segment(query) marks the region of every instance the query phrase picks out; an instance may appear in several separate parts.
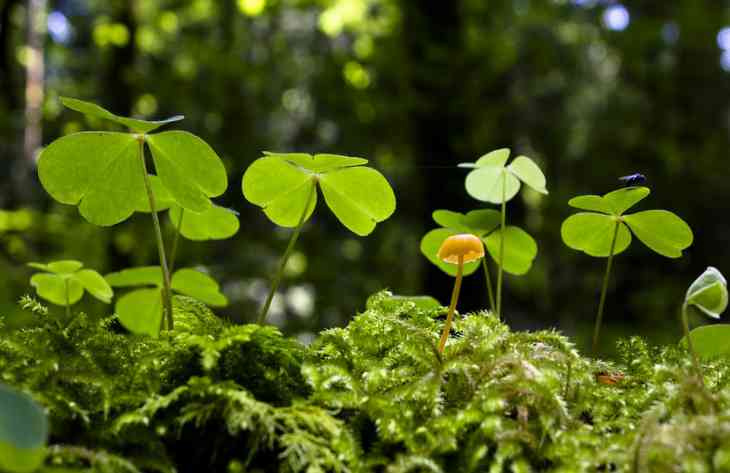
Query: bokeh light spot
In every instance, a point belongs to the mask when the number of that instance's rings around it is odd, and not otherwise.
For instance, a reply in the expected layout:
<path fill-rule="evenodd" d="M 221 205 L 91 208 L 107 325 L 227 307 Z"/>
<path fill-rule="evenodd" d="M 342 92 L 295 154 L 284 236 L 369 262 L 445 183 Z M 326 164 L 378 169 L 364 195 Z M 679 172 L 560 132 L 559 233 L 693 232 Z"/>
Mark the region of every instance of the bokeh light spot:
<path fill-rule="evenodd" d="M 241 12 L 248 16 L 252 17 L 260 15 L 266 7 L 266 0 L 238 0 L 238 7 Z"/>
<path fill-rule="evenodd" d="M 622 31 L 626 29 L 630 22 L 630 14 L 626 7 L 620 4 L 614 4 L 605 9 L 603 16 L 603 23 L 609 30 L 616 31 Z"/>

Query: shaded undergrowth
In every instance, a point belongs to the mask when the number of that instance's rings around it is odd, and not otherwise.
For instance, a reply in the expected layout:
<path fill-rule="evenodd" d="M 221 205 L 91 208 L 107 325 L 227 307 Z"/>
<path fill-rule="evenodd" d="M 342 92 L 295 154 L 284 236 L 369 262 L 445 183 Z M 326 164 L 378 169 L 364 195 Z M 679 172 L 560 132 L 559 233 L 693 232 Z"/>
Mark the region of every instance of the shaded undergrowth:
<path fill-rule="evenodd" d="M 513 332 L 487 312 L 458 317 L 443 356 L 435 349 L 445 310 L 420 308 L 416 303 L 381 292 L 368 301 L 367 308 L 346 327 L 324 331 L 309 348 L 283 336 L 272 326 L 230 325 L 190 298 L 175 298 L 176 330 L 157 339 L 128 336 L 113 318 L 99 321 L 78 313 L 66 321 L 50 315 L 30 298 L 23 303 L 38 319 L 33 328 L 10 332 L 0 340 L 0 380 L 27 390 L 48 409 L 53 432 L 46 471 L 155 472 L 465 472 L 633 472 L 730 472 L 730 363 L 722 359 L 706 363 L 706 391 L 693 376 L 687 353 L 673 347 L 651 348 L 637 337 L 620 343 L 621 358 L 613 363 L 582 357 L 567 338 L 554 331 Z"/>

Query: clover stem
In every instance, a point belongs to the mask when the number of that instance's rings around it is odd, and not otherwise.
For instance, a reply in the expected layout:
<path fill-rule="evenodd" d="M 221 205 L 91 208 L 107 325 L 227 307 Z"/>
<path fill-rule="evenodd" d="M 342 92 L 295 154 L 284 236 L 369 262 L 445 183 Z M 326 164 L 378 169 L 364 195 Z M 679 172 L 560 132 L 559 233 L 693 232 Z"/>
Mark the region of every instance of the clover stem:
<path fill-rule="evenodd" d="M 307 216 L 309 208 L 316 193 L 316 183 L 312 187 L 298 223 L 290 238 L 289 242 L 280 262 L 277 272 L 272 282 L 270 290 L 264 305 L 257 319 L 256 323 L 260 325 L 264 323 L 265 320 L 275 294 L 281 281 L 286 264 L 295 245 Z"/>
<path fill-rule="evenodd" d="M 70 306 L 69 283 L 69 282 L 68 278 L 64 278 L 65 290 L 65 295 L 66 305 L 65 310 L 67 318 L 68 319 L 70 319 L 71 315 Z"/>
<path fill-rule="evenodd" d="M 687 343 L 688 349 L 691 355 L 693 364 L 696 372 L 696 375 L 699 380 L 701 385 L 704 387 L 704 381 L 698 356 L 695 350 L 691 339 L 690 334 L 687 310 L 688 308 L 686 303 L 682 305 L 681 315 L 681 319 L 685 336 Z"/>
<path fill-rule="evenodd" d="M 155 199 L 151 186 L 146 164 L 144 152 L 144 135 L 138 135 L 139 149 L 139 155 L 142 168 L 144 183 L 148 199 L 154 227 L 158 252 L 163 280 L 163 305 L 168 329 L 172 331 L 173 327 L 172 297 L 170 278 L 170 272 L 167 263 L 161 228 L 156 208 Z"/>
<path fill-rule="evenodd" d="M 491 279 L 486 261 L 486 256 L 482 260 L 482 264 L 485 276 L 486 284 L 490 307 L 490 310 L 493 311 L 495 310 L 495 305 Z"/>
<path fill-rule="evenodd" d="M 463 255 L 459 255 L 458 260 L 458 264 L 456 278 L 447 315 L 447 319 L 442 333 L 438 347 L 438 351 L 442 354 L 444 351 L 445 345 L 449 335 L 453 317 L 460 292 L 463 272 Z"/>
<path fill-rule="evenodd" d="M 605 301 L 612 264 L 616 242 L 620 224 L 619 220 L 616 220 L 611 244 L 602 286 L 597 315 L 595 323 L 592 344 L 592 353 L 595 354 L 597 350 L 602 320 Z"/>
<path fill-rule="evenodd" d="M 497 282 L 496 309 L 498 319 L 502 321 L 501 312 L 503 272 L 504 250 L 504 241 L 506 221 L 506 172 L 502 171 L 502 194 L 501 213 L 500 236 L 500 244 L 498 276 Z"/>
<path fill-rule="evenodd" d="M 180 236 L 180 232 L 183 220 L 185 209 L 181 207 L 180 215 L 175 227 L 175 235 L 174 235 L 170 253 L 169 262 L 169 269 L 170 273 L 174 272 L 174 268 L 175 264 L 176 254 L 179 243 Z"/>

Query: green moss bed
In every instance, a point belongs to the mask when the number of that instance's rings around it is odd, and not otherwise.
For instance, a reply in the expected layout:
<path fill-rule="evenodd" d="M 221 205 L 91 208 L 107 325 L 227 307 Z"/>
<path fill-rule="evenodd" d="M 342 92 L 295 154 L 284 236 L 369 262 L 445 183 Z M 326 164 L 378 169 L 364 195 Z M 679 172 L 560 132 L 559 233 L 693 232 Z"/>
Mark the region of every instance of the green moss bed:
<path fill-rule="evenodd" d="M 677 347 L 652 348 L 636 337 L 619 343 L 620 358 L 615 363 L 582 357 L 569 339 L 554 331 L 514 332 L 487 312 L 458 316 L 443 358 L 435 348 L 446 310 L 421 308 L 416 302 L 381 292 L 371 297 L 364 312 L 354 317 L 348 327 L 325 330 L 308 348 L 283 336 L 274 326 L 230 325 L 190 298 L 175 299 L 176 329 L 156 339 L 126 335 L 113 318 L 99 321 L 79 313 L 64 323 L 29 298 L 24 303 L 38 321 L 33 327 L 9 332 L 0 341 L 0 380 L 29 392 L 48 409 L 52 430 L 45 472 L 490 472 L 730 472 L 730 365 L 726 359 L 705 362 L 705 389 L 692 374 L 690 358 Z"/>

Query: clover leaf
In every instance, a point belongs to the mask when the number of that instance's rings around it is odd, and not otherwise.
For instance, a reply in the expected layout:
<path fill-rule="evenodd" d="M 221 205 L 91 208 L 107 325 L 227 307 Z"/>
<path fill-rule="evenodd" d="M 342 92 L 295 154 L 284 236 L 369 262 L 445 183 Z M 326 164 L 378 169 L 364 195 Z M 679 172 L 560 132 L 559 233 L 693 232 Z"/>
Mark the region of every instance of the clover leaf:
<path fill-rule="evenodd" d="M 82 262 L 71 260 L 62 260 L 46 264 L 36 263 L 28 263 L 28 266 L 43 272 L 34 274 L 31 278 L 30 282 L 40 297 L 56 305 L 68 307 L 75 304 L 83 297 L 84 291 L 88 292 L 94 297 L 105 303 L 110 303 L 113 296 L 113 290 L 99 273 L 91 269 L 83 269 Z"/>
<path fill-rule="evenodd" d="M 698 375 L 701 377 L 701 368 L 697 357 L 708 358 L 730 355 L 730 324 L 716 324 L 699 327 L 689 331 L 688 313 L 690 308 L 696 309 L 709 317 L 718 319 L 728 306 L 728 298 L 727 281 L 718 269 L 710 266 L 688 288 L 682 308 L 682 321 L 685 335 L 682 343 L 688 345 L 693 357 L 693 361 Z"/>
<path fill-rule="evenodd" d="M 498 262 L 501 234 L 499 227 L 500 221 L 500 212 L 490 209 L 479 209 L 464 214 L 446 210 L 437 210 L 432 215 L 434 221 L 443 227 L 432 230 L 422 237 L 420 249 L 423 255 L 442 270 L 453 277 L 457 274 L 454 265 L 443 262 L 437 256 L 438 249 L 447 237 L 461 233 L 469 233 L 478 237 L 483 241 L 488 252 L 494 261 Z M 537 253 L 537 245 L 533 238 L 523 230 L 515 226 L 507 226 L 505 232 L 505 249 L 504 268 L 506 272 L 516 275 L 522 275 L 528 272 Z M 474 272 L 479 265 L 478 261 L 463 264 L 463 274 L 468 275 Z"/>
<path fill-rule="evenodd" d="M 631 242 L 632 233 L 649 248 L 665 257 L 676 258 L 682 256 L 682 251 L 691 245 L 694 237 L 690 228 L 680 217 L 666 210 L 648 210 L 626 215 L 625 212 L 649 195 L 650 191 L 647 187 L 629 187 L 613 191 L 603 196 L 591 195 L 578 196 L 568 202 L 569 206 L 593 212 L 580 212 L 569 217 L 562 223 L 561 234 L 564 242 L 570 247 L 596 257 L 606 257 L 610 254 L 617 255 L 627 249 Z M 615 243 L 613 236 L 616 232 Z"/>
<path fill-rule="evenodd" d="M 533 258 L 524 258 L 525 252 L 529 253 L 533 248 L 530 244 L 530 236 L 515 227 L 509 230 L 506 226 L 506 203 L 514 197 L 519 192 L 522 182 L 541 194 L 548 194 L 546 187 L 546 178 L 536 163 L 526 156 L 518 156 L 507 166 L 510 155 L 510 149 L 503 148 L 485 154 L 474 163 L 460 163 L 458 167 L 474 169 L 466 176 L 465 185 L 468 194 L 478 200 L 495 204 L 501 204 L 501 212 L 500 233 L 492 237 L 490 255 L 497 251 L 498 275 L 497 283 L 496 310 L 497 316 L 501 317 L 502 284 L 503 272 L 506 268 L 501 255 L 507 256 L 512 252 L 512 260 L 523 259 L 521 266 L 526 273 Z M 510 248 L 510 240 L 515 240 L 514 243 L 525 245 L 525 248 Z M 536 253 L 536 244 L 533 249 Z M 500 235 L 506 236 L 501 239 Z"/>
<path fill-rule="evenodd" d="M 15 473 L 30 473 L 40 467 L 45 457 L 45 448 L 49 433 L 48 421 L 44 410 L 31 397 L 4 384 L 0 383 L 0 471 Z"/>
<path fill-rule="evenodd" d="M 258 319 L 259 324 L 264 321 L 285 266 L 304 223 L 309 219 L 317 204 L 317 187 L 321 191 L 326 204 L 344 226 L 359 236 L 366 236 L 373 231 L 377 223 L 384 221 L 394 212 L 396 203 L 394 192 L 385 177 L 373 168 L 365 167 L 367 159 L 332 154 L 276 153 L 265 152 L 263 156 L 252 163 L 245 172 L 242 181 L 242 191 L 248 201 L 262 208 L 266 216 L 277 225 L 295 228 L 272 282 L 271 288 Z"/>
<path fill-rule="evenodd" d="M 513 226 L 505 226 L 504 233 L 500 227 L 501 212 L 490 209 L 472 210 L 465 214 L 447 210 L 438 210 L 432 213 L 433 220 L 443 227 L 429 231 L 422 239 L 420 245 L 421 252 L 432 263 L 451 276 L 456 276 L 457 272 L 455 265 L 444 262 L 438 256 L 439 249 L 445 240 L 453 235 L 467 233 L 474 235 L 481 239 L 492 259 L 499 264 L 501 248 L 501 234 L 505 235 L 504 241 L 505 255 L 503 262 L 505 271 L 515 275 L 521 275 L 528 272 L 537 253 L 537 245 L 530 235 L 520 228 Z M 481 260 L 484 271 L 486 287 L 491 307 L 495 308 L 491 279 L 485 258 Z M 478 267 L 480 263 L 476 261 L 462 264 L 462 272 L 465 276 L 473 273 Z"/>
<path fill-rule="evenodd" d="M 127 269 L 106 275 L 106 280 L 112 287 L 132 287 L 145 286 L 145 288 L 133 290 L 118 299 L 115 306 L 115 311 L 121 323 L 129 330 L 134 333 L 158 336 L 163 315 L 161 293 L 163 289 L 162 274 L 158 266 L 148 266 Z M 228 305 L 228 300 L 220 291 L 218 283 L 208 275 L 194 269 L 184 268 L 175 272 L 171 281 L 171 288 L 176 293 L 192 297 L 212 307 L 221 307 Z"/>
<path fill-rule="evenodd" d="M 661 255 L 671 258 L 679 258 L 683 250 L 690 246 L 693 240 L 693 234 L 688 224 L 675 214 L 665 210 L 649 210 L 628 214 L 624 213 L 650 194 L 650 189 L 642 186 L 633 186 L 619 189 L 601 196 L 595 195 L 585 195 L 572 198 L 568 203 L 571 207 L 589 211 L 573 214 L 564 221 L 561 227 L 561 236 L 567 246 L 592 256 L 608 258 L 595 322 L 592 345 L 594 353 L 598 345 L 604 305 L 613 258 L 628 248 L 634 235 L 648 247 Z"/>
<path fill-rule="evenodd" d="M 525 156 L 518 156 L 510 164 L 506 165 L 510 155 L 510 149 L 503 148 L 485 154 L 474 163 L 460 163 L 459 167 L 475 169 L 466 176 L 465 186 L 469 195 L 478 200 L 498 204 L 511 200 L 519 191 L 522 182 L 541 194 L 548 194 L 545 176 L 537 165 L 529 158 Z"/>
<path fill-rule="evenodd" d="M 38 164 L 38 173 L 42 185 L 54 199 L 64 204 L 77 205 L 82 216 L 91 223 L 102 226 L 111 226 L 126 220 L 136 211 L 147 209 L 151 211 L 164 287 L 163 300 L 169 329 L 173 328 L 170 276 L 157 210 L 171 206 L 170 202 L 158 204 L 155 200 L 155 186 L 164 188 L 174 203 L 192 212 L 203 213 L 212 207 L 210 198 L 221 194 L 227 189 L 227 174 L 221 160 L 207 143 L 193 134 L 182 131 L 170 131 L 148 134 L 161 126 L 181 120 L 182 115 L 159 121 L 148 121 L 118 116 L 94 104 L 71 98 L 62 98 L 62 103 L 67 107 L 87 115 L 120 124 L 130 129 L 129 133 L 99 131 L 74 133 L 55 140 L 40 153 Z M 151 153 L 157 184 L 148 173 L 145 154 L 146 148 Z"/>
<path fill-rule="evenodd" d="M 327 205 L 344 226 L 357 235 L 364 236 L 372 232 L 377 224 L 388 218 L 395 211 L 395 196 L 387 180 L 377 170 L 362 166 L 367 163 L 367 159 L 329 154 L 277 153 L 265 152 L 265 156 L 254 161 L 245 172 L 242 185 L 244 195 L 248 201 L 262 208 L 267 217 L 275 224 L 286 227 L 297 227 L 303 214 L 306 222 L 316 206 L 316 186 L 320 189 Z M 314 197 L 307 199 L 313 191 Z"/>
<path fill-rule="evenodd" d="M 237 233 L 240 226 L 237 213 L 230 209 L 218 206 L 214 204 L 207 210 L 201 213 L 187 211 L 176 205 L 171 206 L 169 213 L 170 220 L 179 231 L 181 235 L 187 239 L 195 241 L 214 240 L 219 240 L 229 238 Z"/>

